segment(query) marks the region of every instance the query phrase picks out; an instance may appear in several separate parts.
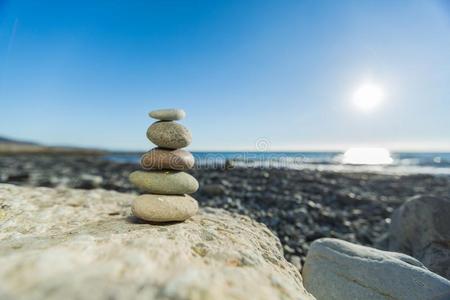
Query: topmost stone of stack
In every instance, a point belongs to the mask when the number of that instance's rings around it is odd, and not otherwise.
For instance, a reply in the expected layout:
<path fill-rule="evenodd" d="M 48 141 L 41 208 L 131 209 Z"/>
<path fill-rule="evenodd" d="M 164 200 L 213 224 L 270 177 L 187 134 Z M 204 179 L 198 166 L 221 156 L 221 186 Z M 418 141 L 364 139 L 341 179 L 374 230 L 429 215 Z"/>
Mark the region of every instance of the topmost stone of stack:
<path fill-rule="evenodd" d="M 171 121 L 180 120 L 184 118 L 186 114 L 184 110 L 180 109 L 160 109 L 158 110 L 150 111 L 149 116 L 153 118 L 164 121 Z"/>

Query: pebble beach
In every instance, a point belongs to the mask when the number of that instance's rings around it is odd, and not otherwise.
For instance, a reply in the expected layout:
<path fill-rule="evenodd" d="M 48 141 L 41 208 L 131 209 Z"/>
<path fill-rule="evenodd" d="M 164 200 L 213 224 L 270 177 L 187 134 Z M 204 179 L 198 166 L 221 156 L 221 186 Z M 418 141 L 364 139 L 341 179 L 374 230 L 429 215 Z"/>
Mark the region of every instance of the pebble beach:
<path fill-rule="evenodd" d="M 215 207 L 249 216 L 267 225 L 279 238 L 282 243 L 285 257 L 300 269 L 311 242 L 322 237 L 333 237 L 386 250 L 386 238 L 392 212 L 408 198 L 419 194 L 441 197 L 447 196 L 450 189 L 450 176 L 441 175 L 395 175 L 307 170 L 230 167 L 227 168 L 204 168 L 196 167 L 188 172 L 198 180 L 200 189 L 191 196 L 197 199 L 201 207 Z M 98 188 L 133 193 L 140 193 L 128 180 L 128 174 L 140 167 L 134 163 L 118 163 L 101 156 L 81 155 L 21 155 L 17 154 L 0 156 L 0 182 L 26 186 L 65 187 L 84 189 L 93 189 Z"/>

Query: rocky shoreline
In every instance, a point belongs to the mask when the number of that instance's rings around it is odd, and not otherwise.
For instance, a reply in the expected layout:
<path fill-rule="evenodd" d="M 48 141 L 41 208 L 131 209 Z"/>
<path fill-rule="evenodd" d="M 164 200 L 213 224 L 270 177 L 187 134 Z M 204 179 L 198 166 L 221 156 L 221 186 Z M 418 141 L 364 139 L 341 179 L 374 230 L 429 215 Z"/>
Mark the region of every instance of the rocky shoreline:
<path fill-rule="evenodd" d="M 202 207 L 210 207 L 221 208 L 249 216 L 267 225 L 281 240 L 286 258 L 300 269 L 312 241 L 322 237 L 333 237 L 360 244 L 387 250 L 387 234 L 392 212 L 411 196 L 422 195 L 441 197 L 447 196 L 450 190 L 450 176 L 417 175 L 399 176 L 363 173 L 341 173 L 304 170 L 239 168 L 197 169 L 188 171 L 199 180 L 200 188 L 193 196 L 197 199 Z M 136 189 L 128 182 L 127 175 L 138 168 L 138 164 L 118 163 L 95 156 L 47 155 L 14 155 L 12 156 L 0 156 L 0 182 L 28 186 L 65 187 L 84 189 L 104 188 L 103 189 L 137 193 Z"/>

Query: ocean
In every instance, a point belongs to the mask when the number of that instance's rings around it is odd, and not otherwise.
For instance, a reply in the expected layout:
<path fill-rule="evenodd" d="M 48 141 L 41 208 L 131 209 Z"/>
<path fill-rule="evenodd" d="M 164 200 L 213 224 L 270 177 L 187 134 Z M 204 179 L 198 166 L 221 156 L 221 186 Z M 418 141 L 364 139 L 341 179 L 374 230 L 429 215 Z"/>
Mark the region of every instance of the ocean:
<path fill-rule="evenodd" d="M 192 152 L 196 160 L 196 165 L 203 168 L 223 166 L 227 160 L 232 162 L 233 166 L 240 167 L 263 168 L 275 168 L 304 169 L 343 172 L 371 172 L 387 174 L 423 174 L 450 175 L 450 153 L 416 153 L 396 152 L 368 151 L 365 149 L 355 153 L 341 152 Z M 118 153 L 106 156 L 106 159 L 118 162 L 138 163 L 140 159 L 140 154 L 123 154 Z M 356 157 L 353 163 L 351 155 Z"/>

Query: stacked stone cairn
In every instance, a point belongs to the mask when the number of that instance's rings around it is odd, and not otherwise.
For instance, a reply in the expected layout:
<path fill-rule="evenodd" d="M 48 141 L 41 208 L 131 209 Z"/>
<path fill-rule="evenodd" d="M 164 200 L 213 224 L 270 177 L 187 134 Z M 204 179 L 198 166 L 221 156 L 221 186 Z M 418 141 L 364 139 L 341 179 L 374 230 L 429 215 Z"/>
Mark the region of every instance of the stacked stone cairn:
<path fill-rule="evenodd" d="M 185 111 L 178 109 L 163 109 L 150 112 L 149 116 L 158 120 L 147 129 L 147 136 L 149 140 L 158 146 L 143 155 L 141 159 L 141 166 L 144 170 L 133 171 L 129 176 L 129 180 L 143 193 L 132 202 L 132 211 L 135 216 L 141 219 L 152 222 L 160 222 L 183 221 L 196 214 L 198 210 L 198 202 L 188 194 L 196 192 L 199 186 L 198 181 L 192 176 L 184 171 L 191 169 L 194 165 L 194 157 L 190 152 L 180 149 L 188 146 L 192 140 L 191 134 L 187 128 L 175 121 L 185 118 Z"/>

